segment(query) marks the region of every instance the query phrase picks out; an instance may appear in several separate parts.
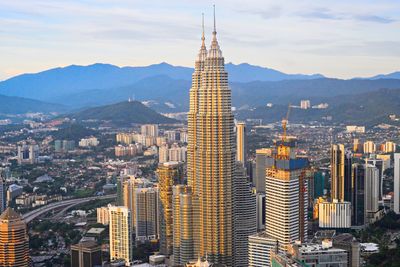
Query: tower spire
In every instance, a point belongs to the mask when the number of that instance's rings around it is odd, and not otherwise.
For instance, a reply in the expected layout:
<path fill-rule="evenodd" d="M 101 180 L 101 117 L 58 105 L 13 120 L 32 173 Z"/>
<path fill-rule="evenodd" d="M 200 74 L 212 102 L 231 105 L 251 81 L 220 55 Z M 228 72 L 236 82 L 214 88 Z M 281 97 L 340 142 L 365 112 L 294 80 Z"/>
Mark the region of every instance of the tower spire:
<path fill-rule="evenodd" d="M 202 13 L 202 39 L 201 37 L 202 43 L 202 47 L 204 46 L 205 48 L 205 31 L 204 27 L 205 29 L 204 24 L 204 13 Z"/>
<path fill-rule="evenodd" d="M 213 10 L 214 24 L 214 29 L 213 33 L 215 36 L 216 32 L 216 22 L 215 7 L 215 3 L 213 6 Z"/>

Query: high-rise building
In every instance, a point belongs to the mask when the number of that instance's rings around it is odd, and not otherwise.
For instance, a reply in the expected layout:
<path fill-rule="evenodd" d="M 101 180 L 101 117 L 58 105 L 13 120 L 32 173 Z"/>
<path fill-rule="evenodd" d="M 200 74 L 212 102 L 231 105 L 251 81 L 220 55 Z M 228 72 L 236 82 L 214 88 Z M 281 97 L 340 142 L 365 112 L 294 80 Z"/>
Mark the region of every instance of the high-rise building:
<path fill-rule="evenodd" d="M 101 207 L 97 208 L 96 213 L 97 211 L 97 223 L 103 224 L 104 225 L 108 225 L 109 223 L 109 215 L 108 206 L 106 207 Z"/>
<path fill-rule="evenodd" d="M 392 153 L 396 152 L 396 143 L 388 141 L 386 141 L 383 145 L 383 152 L 386 153 Z"/>
<path fill-rule="evenodd" d="M 364 224 L 364 219 L 365 215 L 364 208 L 364 201 L 365 201 L 364 197 L 365 191 L 364 193 L 365 185 L 365 164 L 354 163 L 353 166 L 353 177 L 352 175 L 353 180 L 352 185 L 353 183 L 353 194 L 351 202 L 352 206 L 352 225 L 359 226 Z"/>
<path fill-rule="evenodd" d="M 256 208 L 257 226 L 257 231 L 265 230 L 265 193 L 256 193 Z"/>
<path fill-rule="evenodd" d="M 345 150 L 344 145 L 340 144 L 336 145 L 332 145 L 331 150 L 331 198 L 336 199 L 340 201 L 351 201 L 352 189 L 352 155 L 349 150 Z"/>
<path fill-rule="evenodd" d="M 365 190 L 364 199 L 365 207 L 364 205 L 365 211 L 365 223 L 371 223 L 375 221 L 375 216 L 379 209 L 379 169 L 373 165 L 369 164 L 365 164 Z"/>
<path fill-rule="evenodd" d="M 152 188 L 137 188 L 135 192 L 135 213 L 136 219 L 135 223 L 136 237 L 136 241 L 143 242 L 150 240 L 154 240 L 159 238 L 159 203 L 158 188 L 150 187 Z"/>
<path fill-rule="evenodd" d="M 27 228 L 26 224 L 20 215 L 11 208 L 7 208 L 0 216 L 0 266 L 9 267 L 24 267 L 31 266 L 31 262 L 29 254 L 29 238 L 27 232 Z"/>
<path fill-rule="evenodd" d="M 319 228 L 333 228 L 337 229 L 350 228 L 351 226 L 351 203 L 346 201 L 339 201 L 335 199 L 331 202 L 326 201 L 319 203 Z"/>
<path fill-rule="evenodd" d="M 307 179 L 308 158 L 297 157 L 295 153 L 296 140 L 290 137 L 286 137 L 276 141 L 276 153 L 273 166 L 267 169 L 266 180 L 266 232 L 269 236 L 278 240 L 280 245 L 284 248 L 291 243 L 297 240 L 305 241 L 307 238 L 307 220 L 308 196 Z"/>
<path fill-rule="evenodd" d="M 383 160 L 379 159 L 377 159 L 375 155 L 370 155 L 370 157 L 366 159 L 366 163 L 367 165 L 371 165 L 377 168 L 378 170 L 378 184 L 379 196 L 379 200 L 382 200 L 383 194 L 383 178 L 384 168 L 384 164 Z"/>
<path fill-rule="evenodd" d="M 145 136 L 156 137 L 158 137 L 159 132 L 158 127 L 158 125 L 154 124 L 146 124 L 141 126 L 141 134 Z"/>
<path fill-rule="evenodd" d="M 272 156 L 272 149 L 268 148 L 264 148 L 262 149 L 257 149 L 256 152 L 256 165 L 255 178 L 253 181 L 253 185 L 255 186 L 257 193 L 265 193 L 265 186 L 266 168 L 272 166 L 273 161 Z"/>
<path fill-rule="evenodd" d="M 168 162 L 169 152 L 168 144 L 165 143 L 163 144 L 159 147 L 159 163 L 161 163 Z"/>
<path fill-rule="evenodd" d="M 187 154 L 187 148 L 184 146 L 180 147 L 177 143 L 173 143 L 175 144 L 172 144 L 170 149 L 168 151 L 168 155 L 169 161 L 184 162 L 186 162 Z"/>
<path fill-rule="evenodd" d="M 398 214 L 400 214 L 400 153 L 396 153 L 395 155 L 394 153 L 394 211 Z"/>
<path fill-rule="evenodd" d="M 160 252 L 165 255 L 171 255 L 173 251 L 173 186 L 179 184 L 183 183 L 183 165 L 178 162 L 171 162 L 160 163 L 156 172 L 158 177 L 159 186 L 160 208 Z"/>
<path fill-rule="evenodd" d="M 233 247 L 234 261 L 233 266 L 246 266 L 248 263 L 248 237 L 257 233 L 256 208 L 256 195 L 251 185 L 247 180 L 245 170 L 241 162 L 238 162 L 236 168 L 235 179 L 233 185 L 233 194 L 234 200 L 233 217 L 234 221 L 233 228 Z"/>
<path fill-rule="evenodd" d="M 177 185 L 173 187 L 173 245 L 174 265 L 181 266 L 195 258 L 194 250 L 193 229 L 193 201 L 191 189 L 188 185 Z"/>
<path fill-rule="evenodd" d="M 126 266 L 130 266 L 133 260 L 133 247 L 131 225 L 131 213 L 129 209 L 125 207 L 121 206 L 113 206 L 109 205 L 109 228 L 110 250 L 110 261 L 120 260 L 124 260 Z"/>
<path fill-rule="evenodd" d="M 275 140 L 275 148 L 273 152 L 273 164 L 266 171 L 266 203 L 265 207 L 266 213 L 266 231 L 249 237 L 249 262 L 248 266 L 270 266 L 270 250 L 278 245 L 279 249 L 286 250 L 290 244 L 298 240 L 302 242 L 307 241 L 307 220 L 308 198 L 308 185 L 307 180 L 309 163 L 307 158 L 297 156 L 295 151 L 296 147 L 296 141 L 294 137 L 289 137 L 284 134 L 281 140 Z"/>
<path fill-rule="evenodd" d="M 270 261 L 270 253 L 280 244 L 276 239 L 269 236 L 264 232 L 261 232 L 255 235 L 249 236 L 248 241 L 248 267 L 267 267 L 271 266 Z"/>
<path fill-rule="evenodd" d="M 91 241 L 85 241 L 71 246 L 71 267 L 102 267 L 102 259 L 101 246 L 96 243 L 97 242 Z"/>
<path fill-rule="evenodd" d="M 315 172 L 313 182 L 314 184 L 313 189 L 314 187 L 313 198 L 316 199 L 323 196 L 324 196 L 325 180 L 325 176 L 326 176 L 324 172 Z"/>
<path fill-rule="evenodd" d="M 234 206 L 232 194 L 235 171 L 235 156 L 236 152 L 234 140 L 234 129 L 233 116 L 231 108 L 231 92 L 228 85 L 228 76 L 224 66 L 224 59 L 217 40 L 215 22 L 211 46 L 207 54 L 205 46 L 203 33 L 201 49 L 195 63 L 195 68 L 192 78 L 192 86 L 190 90 L 190 107 L 188 117 L 188 184 L 192 187 L 194 200 L 195 217 L 194 230 L 195 255 L 203 257 L 207 254 L 210 261 L 217 264 L 224 264 L 228 266 L 233 266 L 233 210 Z"/>
<path fill-rule="evenodd" d="M 376 147 L 375 143 L 371 141 L 368 141 L 364 143 L 363 147 L 363 151 L 365 154 L 369 154 L 377 152 L 376 151 Z"/>
<path fill-rule="evenodd" d="M 140 188 L 151 187 L 154 185 L 148 180 L 143 178 L 136 178 L 132 175 L 123 181 L 122 190 L 122 206 L 124 206 L 128 208 L 131 212 L 131 225 L 133 232 L 136 227 L 136 212 L 137 208 L 136 203 L 136 189 Z"/>
<path fill-rule="evenodd" d="M 236 125 L 236 160 L 240 162 L 244 165 L 246 161 L 246 144 L 247 140 L 246 131 L 246 124 L 243 122 L 237 122 Z"/>

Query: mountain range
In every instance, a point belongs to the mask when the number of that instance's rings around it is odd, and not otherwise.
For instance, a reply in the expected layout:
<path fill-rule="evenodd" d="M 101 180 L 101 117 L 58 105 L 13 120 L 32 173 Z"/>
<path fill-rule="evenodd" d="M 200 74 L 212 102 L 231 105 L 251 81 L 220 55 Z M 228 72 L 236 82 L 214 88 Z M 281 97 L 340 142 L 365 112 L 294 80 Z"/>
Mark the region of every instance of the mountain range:
<path fill-rule="evenodd" d="M 15 98 L 6 101 L 9 108 L 4 112 L 17 113 L 23 113 L 27 111 L 55 111 L 64 112 L 103 105 L 107 106 L 122 101 L 126 102 L 128 98 L 145 102 L 147 106 L 159 112 L 179 112 L 188 110 L 191 82 L 192 68 L 175 66 L 165 63 L 161 63 L 143 67 L 119 67 L 108 64 L 95 64 L 87 66 L 72 65 L 67 67 L 51 69 L 34 74 L 23 74 L 0 82 L 0 94 Z M 307 75 L 299 74 L 288 74 L 275 70 L 243 63 L 237 65 L 230 63 L 225 65 L 229 76 L 233 105 L 239 110 L 253 110 L 264 106 L 268 103 L 286 106 L 289 102 L 295 104 L 304 99 L 310 99 L 313 104 L 328 102 L 333 104 L 332 100 L 345 96 L 356 101 L 352 96 L 360 96 L 383 89 L 400 89 L 400 72 L 396 72 L 385 75 L 378 75 L 368 78 L 358 78 L 347 80 L 331 78 L 327 78 L 320 74 Z M 21 105 L 15 103 L 24 100 Z M 81 114 L 82 119 L 86 114 Z M 26 103 L 29 99 L 31 104 Z"/>

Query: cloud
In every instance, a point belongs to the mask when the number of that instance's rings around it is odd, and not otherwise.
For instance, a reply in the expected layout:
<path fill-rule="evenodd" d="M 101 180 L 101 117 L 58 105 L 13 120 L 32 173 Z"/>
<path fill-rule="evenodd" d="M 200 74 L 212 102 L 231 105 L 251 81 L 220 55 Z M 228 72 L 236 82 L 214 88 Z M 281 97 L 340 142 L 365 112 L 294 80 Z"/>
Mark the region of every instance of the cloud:
<path fill-rule="evenodd" d="M 318 19 L 337 20 L 341 20 L 345 19 L 345 15 L 343 14 L 336 14 L 332 11 L 330 9 L 324 8 L 317 8 L 310 11 L 303 12 L 299 12 L 295 15 L 297 15 L 303 18 L 312 19 Z"/>
<path fill-rule="evenodd" d="M 378 23 L 382 23 L 386 24 L 396 22 L 396 20 L 394 19 L 384 17 L 375 15 L 357 15 L 352 17 L 354 18 L 354 19 L 362 21 L 373 22 Z"/>
<path fill-rule="evenodd" d="M 271 6 L 271 7 L 258 10 L 252 9 L 246 9 L 242 10 L 242 9 L 236 11 L 240 13 L 244 13 L 258 15 L 262 18 L 265 19 L 271 19 L 280 17 L 282 15 L 283 11 L 282 7 L 278 6 Z"/>

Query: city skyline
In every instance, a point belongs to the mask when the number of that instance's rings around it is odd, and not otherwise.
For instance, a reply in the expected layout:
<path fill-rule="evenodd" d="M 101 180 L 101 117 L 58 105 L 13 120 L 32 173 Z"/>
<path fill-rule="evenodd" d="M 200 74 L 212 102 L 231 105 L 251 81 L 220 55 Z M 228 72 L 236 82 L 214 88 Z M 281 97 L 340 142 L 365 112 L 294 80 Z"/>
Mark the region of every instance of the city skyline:
<path fill-rule="evenodd" d="M 5 39 L 0 48 L 0 53 L 5 56 L 0 65 L 0 80 L 24 73 L 38 72 L 51 68 L 74 64 L 85 65 L 101 62 L 124 66 L 144 66 L 165 61 L 174 65 L 191 66 L 191 59 L 189 55 L 193 54 L 201 25 L 201 11 L 206 15 L 206 32 L 209 33 L 212 26 L 212 3 L 197 2 L 185 3 L 178 1 L 163 3 L 145 3 L 121 1 L 111 2 L 76 1 L 70 2 L 36 0 L 24 3 L 9 2 L 0 4 L 0 9 L 2 30 L 0 37 Z M 220 35 L 224 42 L 225 52 L 233 63 L 245 62 L 279 70 L 288 73 L 320 73 L 330 77 L 346 78 L 363 77 L 396 71 L 400 53 L 397 49 L 400 39 L 398 32 L 400 3 L 393 1 L 339 1 L 322 3 L 313 1 L 288 1 L 278 4 L 271 2 L 250 1 L 244 10 L 228 1 L 216 1 L 219 14 Z"/>

